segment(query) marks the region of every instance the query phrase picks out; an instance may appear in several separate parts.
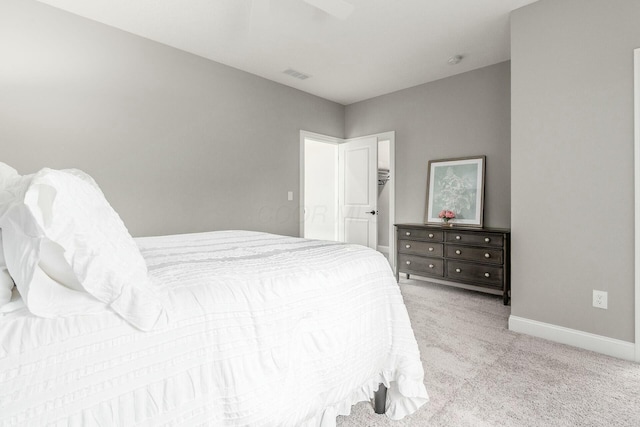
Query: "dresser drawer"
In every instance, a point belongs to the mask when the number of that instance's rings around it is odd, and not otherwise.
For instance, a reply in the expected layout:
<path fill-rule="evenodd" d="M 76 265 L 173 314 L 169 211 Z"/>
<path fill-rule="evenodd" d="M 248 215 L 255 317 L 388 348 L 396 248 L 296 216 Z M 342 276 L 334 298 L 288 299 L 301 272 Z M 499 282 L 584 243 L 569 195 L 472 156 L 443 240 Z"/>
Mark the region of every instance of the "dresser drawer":
<path fill-rule="evenodd" d="M 399 244 L 398 251 L 401 253 L 411 254 L 415 254 L 433 257 L 442 257 L 443 253 L 443 243 L 433 243 L 420 241 L 404 240 L 399 240 Z"/>
<path fill-rule="evenodd" d="M 475 264 L 453 261 L 447 261 L 447 277 L 454 280 L 458 280 L 481 284 L 486 284 L 493 285 L 498 288 L 502 288 L 503 278 L 504 272 L 502 267 Z"/>
<path fill-rule="evenodd" d="M 503 253 L 502 249 L 486 248 L 447 244 L 445 252 L 445 256 L 450 259 L 459 260 L 464 260 L 477 261 L 482 263 L 499 264 L 503 264 Z"/>
<path fill-rule="evenodd" d="M 502 247 L 504 242 L 503 235 L 498 234 L 475 233 L 451 231 L 447 231 L 445 237 L 445 241 L 449 243 L 457 243 L 473 245 L 484 246 Z"/>
<path fill-rule="evenodd" d="M 436 230 L 414 229 L 398 228 L 398 239 L 415 239 L 429 241 L 440 242 L 444 241 L 443 240 L 444 231 Z"/>
<path fill-rule="evenodd" d="M 399 260 L 398 267 L 400 271 L 414 273 L 419 275 L 424 274 L 432 276 L 436 276 L 443 277 L 444 273 L 444 261 L 440 259 L 427 258 L 413 255 L 400 254 L 398 260 Z"/>

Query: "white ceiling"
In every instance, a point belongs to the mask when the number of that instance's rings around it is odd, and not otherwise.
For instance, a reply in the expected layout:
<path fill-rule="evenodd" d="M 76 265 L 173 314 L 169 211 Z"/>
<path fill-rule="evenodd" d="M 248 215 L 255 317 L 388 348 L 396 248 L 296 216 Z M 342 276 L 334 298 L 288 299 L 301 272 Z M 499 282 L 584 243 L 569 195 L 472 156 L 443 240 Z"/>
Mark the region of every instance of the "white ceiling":
<path fill-rule="evenodd" d="M 537 0 L 346 0 L 354 6 L 354 11 L 344 20 L 336 18 L 301 0 L 39 0 L 45 3 L 73 13 L 260 76 L 345 105 L 510 59 L 509 12 Z M 289 67 L 311 76 L 305 80 L 298 80 L 282 72 Z M 448 58 L 457 54 L 464 56 L 458 65 L 448 65 Z"/>

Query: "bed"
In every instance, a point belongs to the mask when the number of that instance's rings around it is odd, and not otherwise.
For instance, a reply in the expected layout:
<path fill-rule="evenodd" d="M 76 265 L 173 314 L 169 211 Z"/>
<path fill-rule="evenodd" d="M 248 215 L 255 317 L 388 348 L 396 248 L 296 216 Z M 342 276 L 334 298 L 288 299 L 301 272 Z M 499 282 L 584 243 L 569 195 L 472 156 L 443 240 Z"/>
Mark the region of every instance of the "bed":
<path fill-rule="evenodd" d="M 147 294 L 122 302 L 123 287 L 111 304 L 87 282 L 91 275 L 74 264 L 88 251 L 84 246 L 76 258 L 64 252 L 71 270 L 86 289 L 74 290 L 85 298 L 65 307 L 65 313 L 33 313 L 30 305 L 36 300 L 33 291 L 20 286 L 13 289 L 13 300 L 0 316 L 0 426 L 133 426 L 335 426 L 337 415 L 347 415 L 355 402 L 371 400 L 381 383 L 388 388 L 383 410 L 389 418 L 399 419 L 415 411 L 428 400 L 420 356 L 402 297 L 386 259 L 379 253 L 360 246 L 246 231 L 219 231 L 213 232 L 132 239 L 145 265 Z M 17 242 L 5 210 L 4 223 L 0 214 L 6 263 L 11 268 L 11 244 Z M 155 320 L 150 323 L 121 313 L 134 307 Z M 49 292 L 56 305 L 33 307 L 56 310 L 68 296 Z M 8 269 L 19 286 L 21 271 Z"/>

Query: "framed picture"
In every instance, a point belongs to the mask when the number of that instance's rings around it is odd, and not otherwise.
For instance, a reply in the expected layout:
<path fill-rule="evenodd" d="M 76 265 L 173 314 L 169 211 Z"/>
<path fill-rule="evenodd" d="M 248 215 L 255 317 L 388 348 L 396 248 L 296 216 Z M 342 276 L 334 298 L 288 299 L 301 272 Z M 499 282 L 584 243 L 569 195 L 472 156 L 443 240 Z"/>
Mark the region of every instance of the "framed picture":
<path fill-rule="evenodd" d="M 453 224 L 476 227 L 482 227 L 483 223 L 484 185 L 486 156 L 478 156 L 476 157 L 469 157 L 429 161 L 428 166 L 427 191 L 427 199 L 425 217 L 425 224 L 442 224 L 446 221 Z M 450 217 L 452 211 L 455 216 L 451 219 L 447 218 L 443 219 L 440 214 L 444 211 L 450 211 L 446 216 Z"/>

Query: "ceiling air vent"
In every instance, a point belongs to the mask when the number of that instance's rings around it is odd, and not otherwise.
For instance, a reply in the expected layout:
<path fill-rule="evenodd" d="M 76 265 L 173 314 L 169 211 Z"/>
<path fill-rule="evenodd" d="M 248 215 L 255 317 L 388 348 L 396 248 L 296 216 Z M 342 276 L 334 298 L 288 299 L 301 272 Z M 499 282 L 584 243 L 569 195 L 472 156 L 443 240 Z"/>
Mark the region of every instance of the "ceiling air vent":
<path fill-rule="evenodd" d="M 304 80 L 310 77 L 309 75 L 300 72 L 290 68 L 285 70 L 284 69 L 283 73 L 291 76 L 298 79 L 303 80 Z"/>

